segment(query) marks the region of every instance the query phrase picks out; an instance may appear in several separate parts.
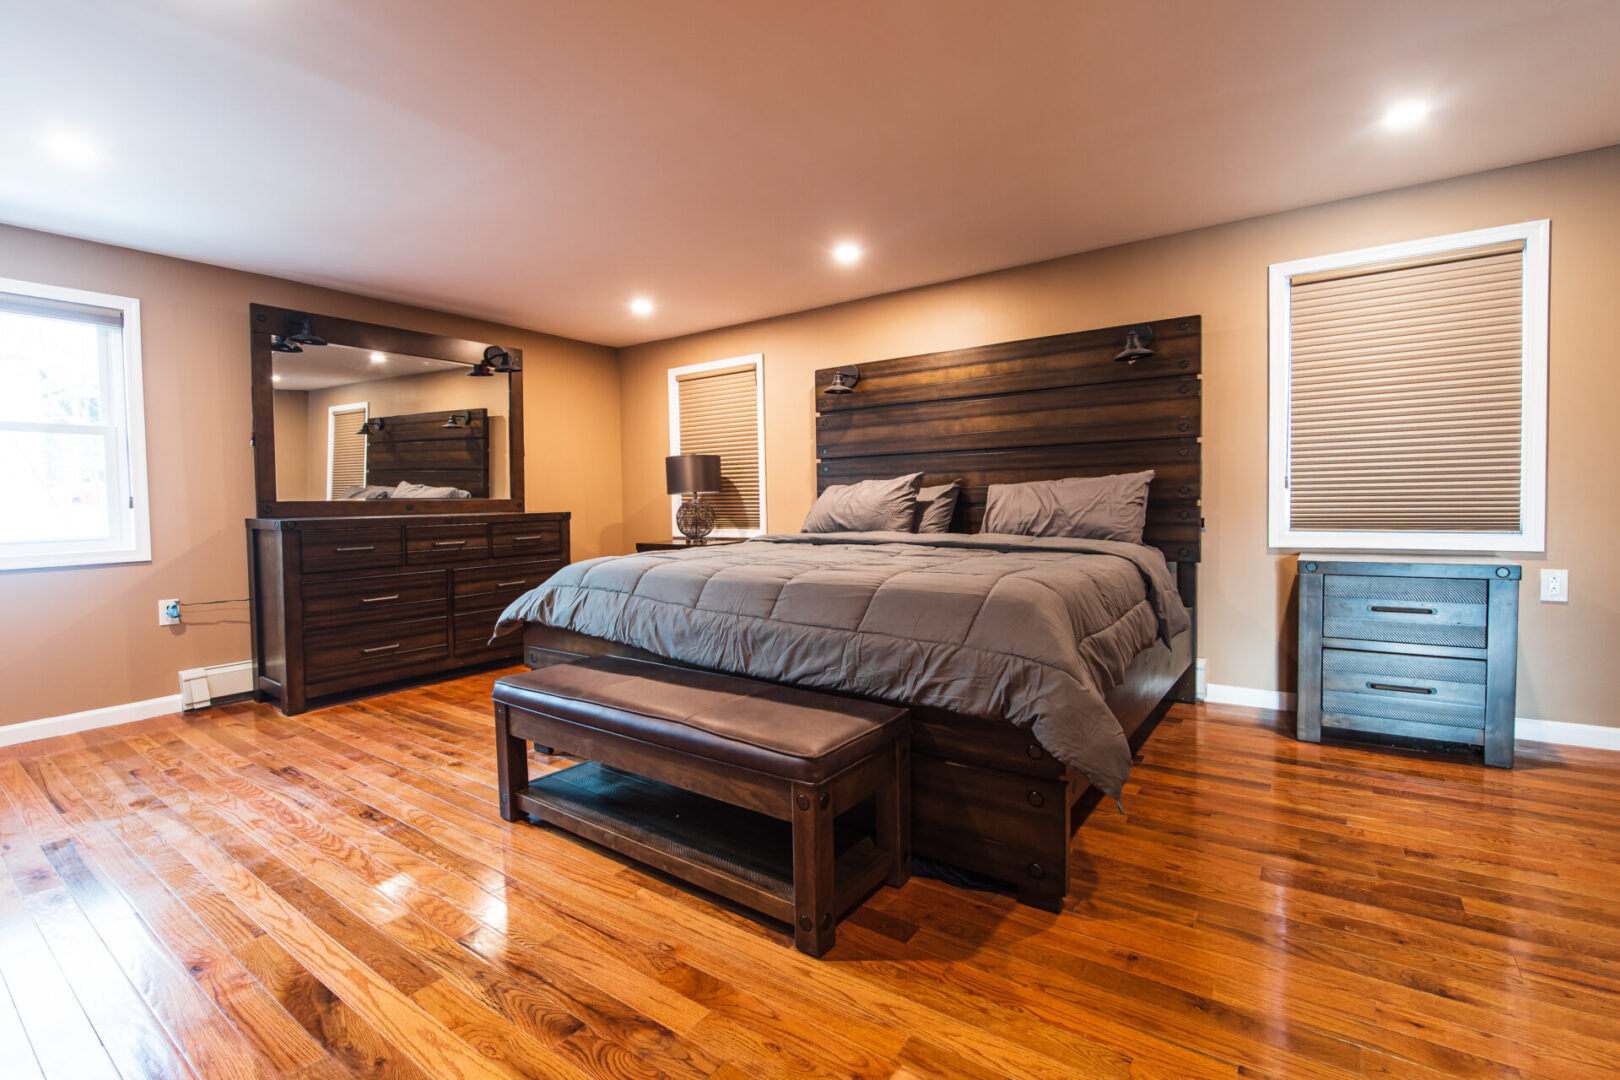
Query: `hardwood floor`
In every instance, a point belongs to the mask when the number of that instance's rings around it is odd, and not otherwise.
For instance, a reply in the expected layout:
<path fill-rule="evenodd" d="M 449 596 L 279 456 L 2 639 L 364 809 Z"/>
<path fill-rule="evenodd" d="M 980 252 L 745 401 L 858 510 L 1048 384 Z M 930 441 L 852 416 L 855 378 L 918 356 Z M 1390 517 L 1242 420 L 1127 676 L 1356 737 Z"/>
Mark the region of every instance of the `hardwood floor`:
<path fill-rule="evenodd" d="M 790 936 L 547 829 L 497 820 L 488 674 L 286 718 L 264 705 L 227 707 L 0 750 L 0 1075 L 21 1079 L 627 1077 L 732 1080 L 762 1077 L 896 1078 L 1537 1077 L 1577 1080 L 1620 1073 L 1620 755 L 1523 745 L 1513 773 L 1427 757 L 1298 743 L 1241 709 L 1178 708 L 1150 739 L 1124 796 L 1125 814 L 1098 811 L 1077 834 L 1075 895 L 1060 916 L 922 879 L 879 892 L 839 930 L 837 947 L 818 963 L 789 948 Z"/>

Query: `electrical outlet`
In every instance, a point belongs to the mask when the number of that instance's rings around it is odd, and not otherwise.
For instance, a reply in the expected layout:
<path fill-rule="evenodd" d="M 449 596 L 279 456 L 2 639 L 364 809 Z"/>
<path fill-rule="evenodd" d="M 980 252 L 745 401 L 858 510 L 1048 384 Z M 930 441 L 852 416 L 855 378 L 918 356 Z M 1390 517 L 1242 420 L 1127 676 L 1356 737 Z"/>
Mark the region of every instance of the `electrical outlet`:
<path fill-rule="evenodd" d="M 1540 601 L 1548 603 L 1568 603 L 1568 569 L 1547 569 L 1540 570 Z"/>
<path fill-rule="evenodd" d="M 158 602 L 158 624 L 162 626 L 175 625 L 181 623 L 180 602 L 176 597 L 172 599 L 163 599 Z"/>

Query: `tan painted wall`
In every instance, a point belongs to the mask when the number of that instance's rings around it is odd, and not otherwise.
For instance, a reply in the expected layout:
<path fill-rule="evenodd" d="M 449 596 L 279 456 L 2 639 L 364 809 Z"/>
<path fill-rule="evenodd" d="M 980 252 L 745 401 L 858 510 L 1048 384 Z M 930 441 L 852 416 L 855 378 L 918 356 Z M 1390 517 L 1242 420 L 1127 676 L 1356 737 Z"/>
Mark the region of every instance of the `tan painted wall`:
<path fill-rule="evenodd" d="M 0 276 L 141 298 L 153 558 L 149 564 L 0 573 L 0 724 L 175 694 L 180 669 L 242 660 L 250 656 L 245 604 L 191 610 L 178 629 L 156 626 L 156 600 L 173 596 L 196 601 L 246 596 L 244 519 L 253 512 L 247 312 L 252 301 L 521 347 L 525 361 L 526 499 L 531 510 L 572 510 L 575 557 L 623 550 L 618 379 L 613 349 L 274 279 L 0 225 Z"/>
<path fill-rule="evenodd" d="M 768 525 L 774 531 L 796 531 L 814 498 L 812 372 L 817 368 L 1187 314 L 1203 316 L 1206 544 L 1200 583 L 1200 633 L 1212 684 L 1292 689 L 1293 625 L 1287 615 L 1293 568 L 1291 553 L 1268 549 L 1266 524 L 1267 266 L 1273 262 L 1544 217 L 1552 219 L 1549 517 L 1547 558 L 1520 558 L 1527 579 L 1522 595 L 1519 715 L 1556 720 L 1620 726 L 1609 699 L 1612 658 L 1620 648 L 1620 563 L 1610 547 L 1620 525 L 1612 456 L 1614 404 L 1620 400 L 1620 337 L 1607 328 L 1620 293 L 1620 147 L 1152 240 L 621 351 L 625 541 L 670 535 L 660 460 L 667 452 L 666 368 L 756 352 L 764 355 Z M 1566 606 L 1539 605 L 1534 582 L 1542 566 L 1570 568 L 1572 601 Z"/>
<path fill-rule="evenodd" d="M 510 490 L 508 408 L 508 381 L 504 376 L 470 379 L 462 372 L 440 372 L 360 382 L 307 392 L 306 446 L 292 453 L 305 455 L 304 494 L 278 494 L 281 498 L 325 500 L 329 450 L 329 409 L 335 405 L 367 403 L 369 418 L 468 409 L 486 409 L 490 443 L 490 498 L 508 498 Z M 281 470 L 281 441 L 277 432 L 278 476 Z"/>
<path fill-rule="evenodd" d="M 278 497 L 291 499 L 313 497 L 294 494 L 308 490 L 307 478 L 312 469 L 319 469 L 320 465 L 311 465 L 310 459 L 318 453 L 323 461 L 326 453 L 324 438 L 317 444 L 311 441 L 308 430 L 309 392 L 296 390 L 287 391 L 275 390 L 273 394 L 273 414 L 275 427 L 276 477 Z"/>

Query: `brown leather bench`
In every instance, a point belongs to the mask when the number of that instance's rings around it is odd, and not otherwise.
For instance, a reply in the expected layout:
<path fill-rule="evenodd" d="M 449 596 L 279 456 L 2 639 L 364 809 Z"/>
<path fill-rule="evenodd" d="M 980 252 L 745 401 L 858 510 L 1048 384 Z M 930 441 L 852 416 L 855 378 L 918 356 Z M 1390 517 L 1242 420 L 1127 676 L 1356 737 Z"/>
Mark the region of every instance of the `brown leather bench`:
<path fill-rule="evenodd" d="M 546 667 L 498 679 L 494 692 L 501 817 L 510 822 L 532 816 L 794 926 L 796 946 L 817 957 L 833 946 L 836 922 L 880 883 L 904 884 L 910 867 L 909 716 L 907 710 L 714 673 L 606 656 Z M 531 741 L 589 762 L 530 782 L 525 745 Z"/>

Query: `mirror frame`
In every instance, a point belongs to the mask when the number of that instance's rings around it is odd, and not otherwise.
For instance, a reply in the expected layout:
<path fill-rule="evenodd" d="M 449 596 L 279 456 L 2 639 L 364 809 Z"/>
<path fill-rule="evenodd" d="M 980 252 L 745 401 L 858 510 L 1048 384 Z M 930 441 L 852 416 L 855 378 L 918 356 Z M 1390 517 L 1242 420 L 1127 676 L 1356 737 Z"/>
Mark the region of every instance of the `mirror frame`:
<path fill-rule="evenodd" d="M 313 332 L 330 343 L 370 350 L 450 361 L 472 366 L 481 361 L 488 343 L 446 337 L 280 307 L 254 303 L 249 313 L 253 434 L 251 440 L 255 457 L 255 507 L 258 518 L 315 517 L 373 517 L 377 516 L 518 513 L 524 512 L 522 350 L 503 346 L 517 369 L 508 375 L 509 488 L 513 497 L 502 499 L 335 501 L 315 500 L 287 500 L 277 499 L 271 337 L 281 331 L 288 315 L 309 315 Z"/>

